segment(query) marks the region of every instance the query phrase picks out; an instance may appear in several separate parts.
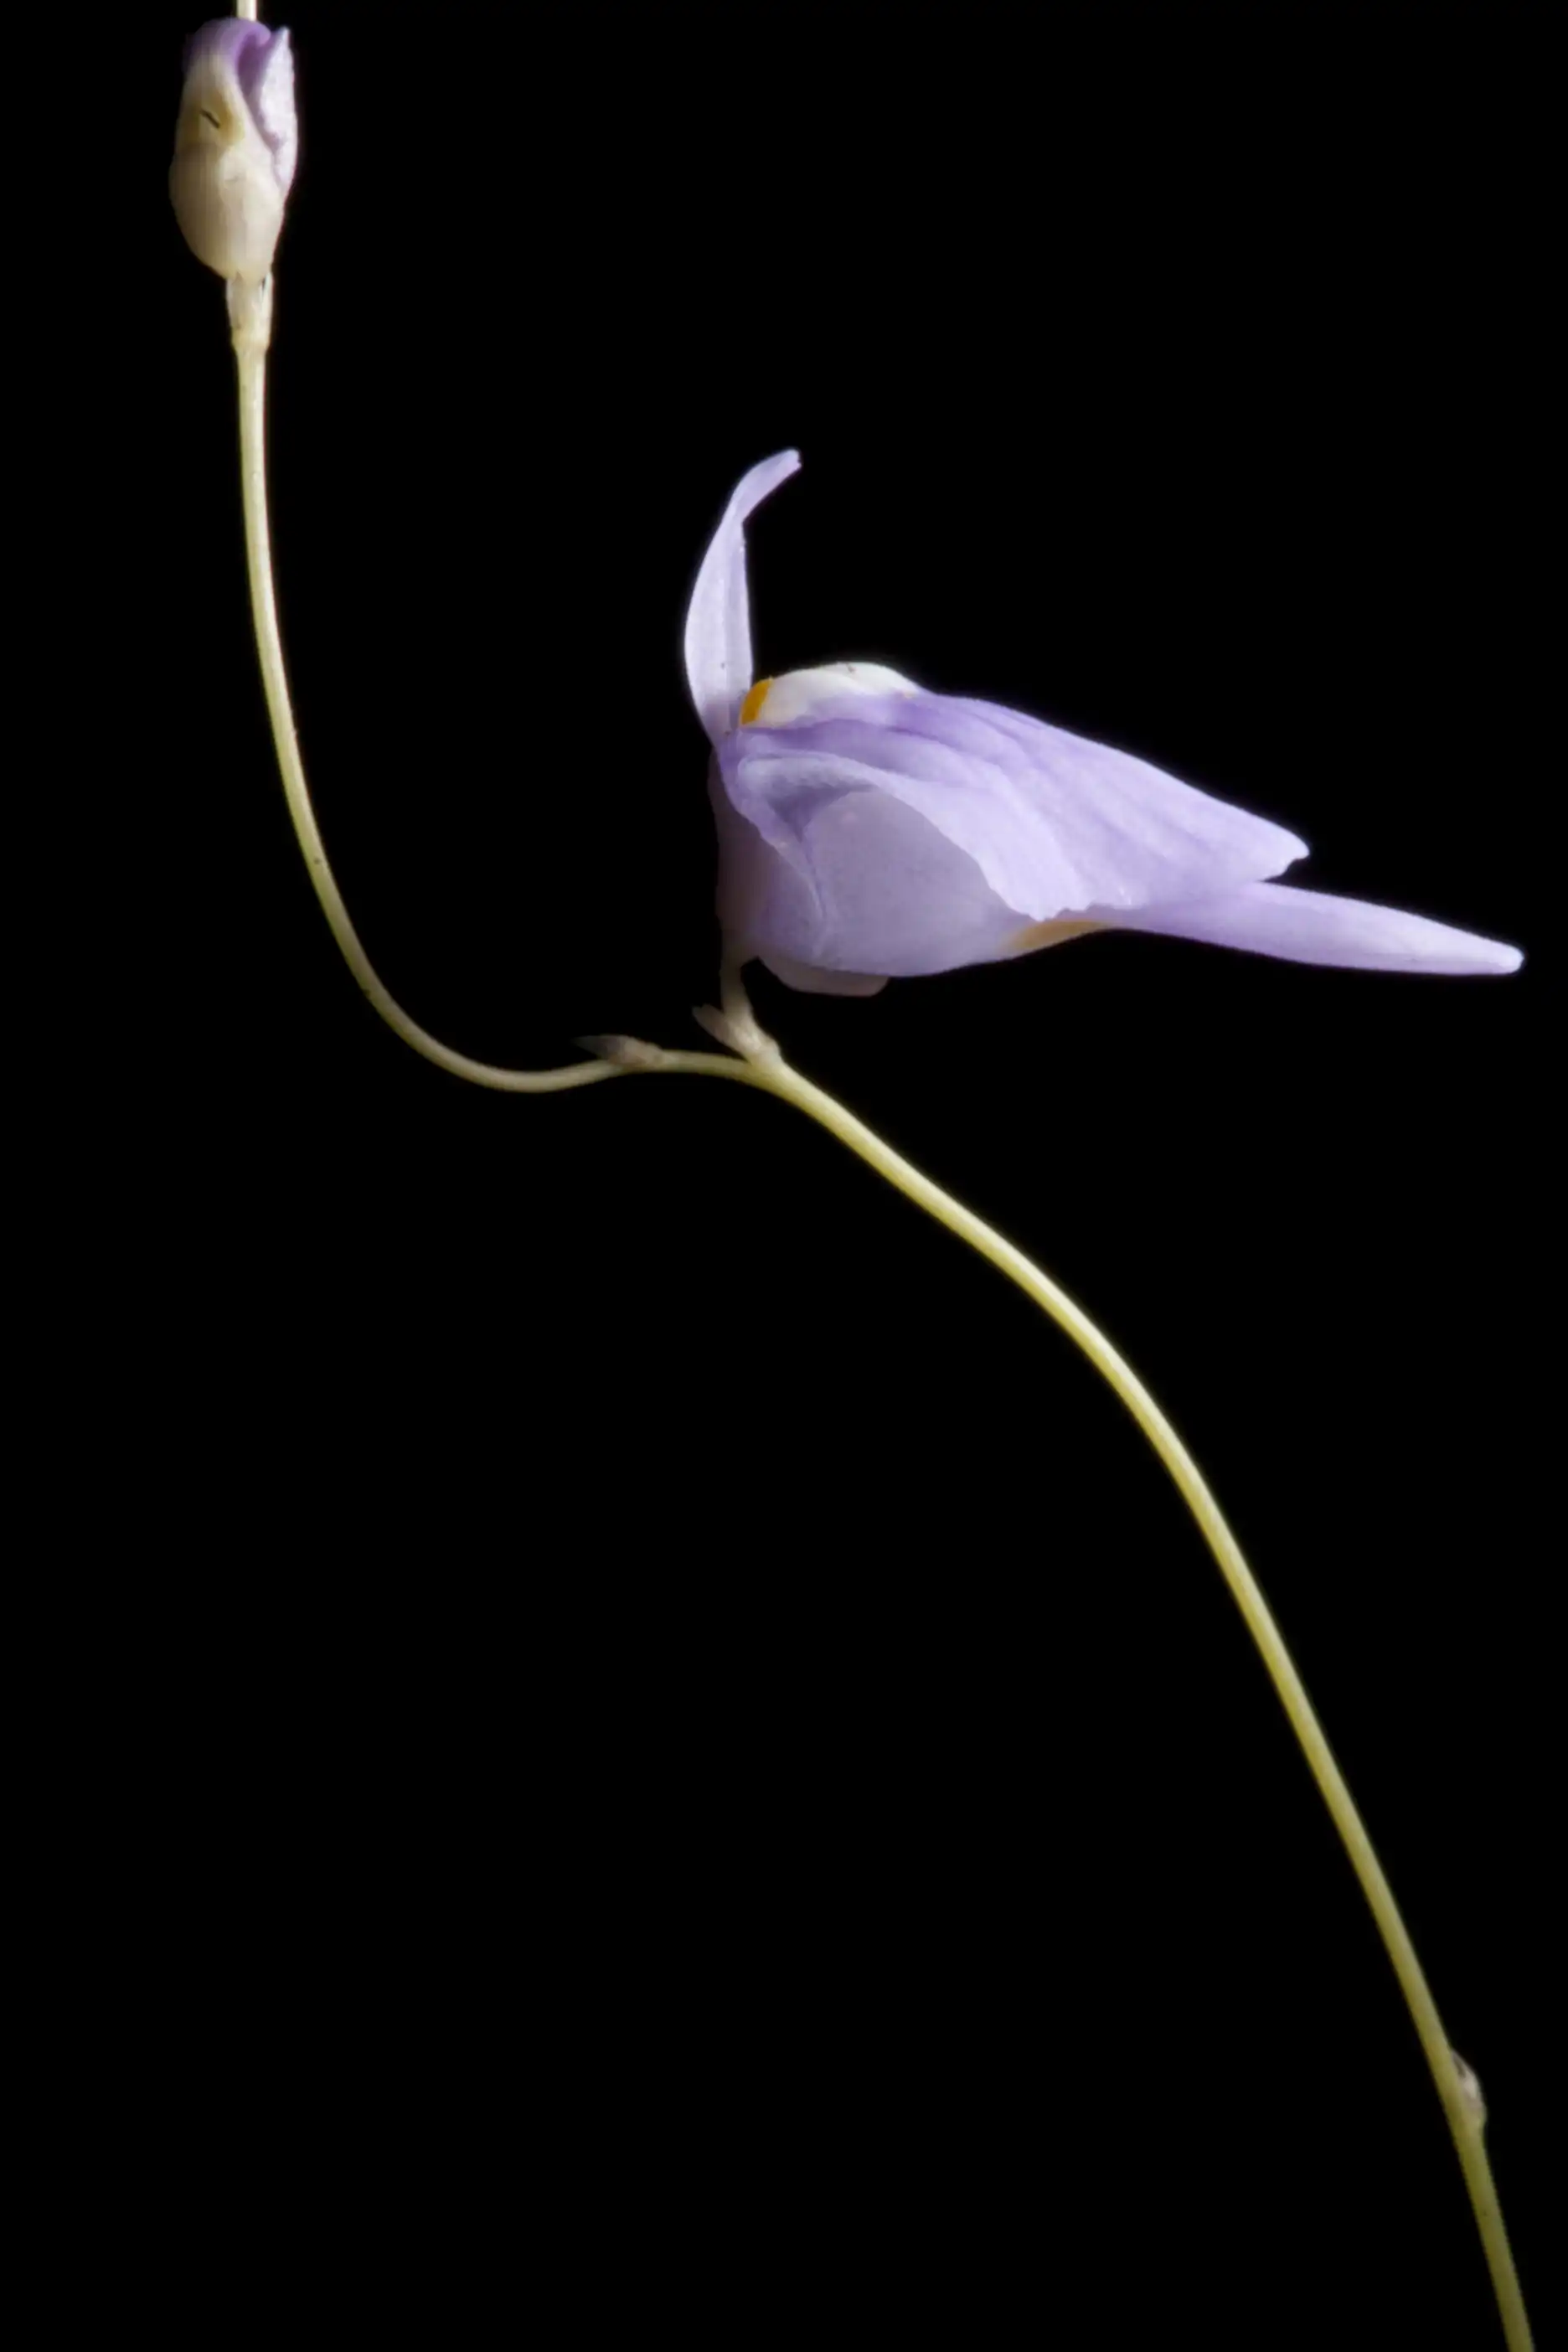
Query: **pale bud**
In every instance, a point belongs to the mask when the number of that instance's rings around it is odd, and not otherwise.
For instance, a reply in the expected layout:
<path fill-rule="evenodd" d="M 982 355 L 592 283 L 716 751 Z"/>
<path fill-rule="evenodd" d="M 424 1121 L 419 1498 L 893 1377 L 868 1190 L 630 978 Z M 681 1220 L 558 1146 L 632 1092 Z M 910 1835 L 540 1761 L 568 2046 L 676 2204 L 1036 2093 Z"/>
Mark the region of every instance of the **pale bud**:
<path fill-rule="evenodd" d="M 179 226 L 195 257 L 227 280 L 258 285 L 269 273 L 296 163 L 298 143 L 292 57 L 288 31 L 230 16 L 205 25 L 187 44 L 184 81 L 170 178 L 171 196 Z"/>

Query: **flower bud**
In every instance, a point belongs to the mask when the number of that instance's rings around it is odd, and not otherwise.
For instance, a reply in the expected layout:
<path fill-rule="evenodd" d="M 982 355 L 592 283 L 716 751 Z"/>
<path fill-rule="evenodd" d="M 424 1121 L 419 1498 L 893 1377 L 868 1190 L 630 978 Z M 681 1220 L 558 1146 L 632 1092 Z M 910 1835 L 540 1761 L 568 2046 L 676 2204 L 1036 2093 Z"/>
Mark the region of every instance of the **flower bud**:
<path fill-rule="evenodd" d="M 229 16 L 205 25 L 189 42 L 169 188 L 179 227 L 197 258 L 229 281 L 260 283 L 269 273 L 298 154 L 293 64 L 288 31 Z"/>

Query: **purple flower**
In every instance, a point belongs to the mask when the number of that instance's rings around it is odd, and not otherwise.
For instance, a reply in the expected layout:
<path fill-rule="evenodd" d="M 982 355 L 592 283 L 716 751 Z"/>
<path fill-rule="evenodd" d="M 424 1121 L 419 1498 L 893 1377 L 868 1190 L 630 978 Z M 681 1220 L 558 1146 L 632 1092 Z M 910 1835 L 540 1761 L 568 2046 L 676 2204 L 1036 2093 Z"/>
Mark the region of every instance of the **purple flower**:
<path fill-rule="evenodd" d="M 292 57 L 288 31 L 230 16 L 204 25 L 186 46 L 184 79 L 170 183 L 171 195 L 181 230 L 197 257 L 226 278 L 258 283 L 269 273 L 297 161 L 298 138 Z"/>
<path fill-rule="evenodd" d="M 869 994 L 888 980 L 1016 956 L 1106 927 L 1163 933 L 1307 962 L 1400 971 L 1468 974 L 1511 972 L 1522 960 L 1517 950 L 1389 908 L 1281 887 L 1271 879 L 1306 851 L 1290 832 L 1187 786 L 1144 761 L 988 702 L 931 694 L 880 666 L 847 662 L 753 683 L 742 526 L 756 506 L 799 467 L 787 451 L 757 465 L 737 486 L 700 567 L 688 614 L 684 652 L 692 699 L 714 748 L 710 782 L 721 842 L 720 908 L 728 953 L 739 963 L 758 957 L 790 985 L 823 993 Z"/>

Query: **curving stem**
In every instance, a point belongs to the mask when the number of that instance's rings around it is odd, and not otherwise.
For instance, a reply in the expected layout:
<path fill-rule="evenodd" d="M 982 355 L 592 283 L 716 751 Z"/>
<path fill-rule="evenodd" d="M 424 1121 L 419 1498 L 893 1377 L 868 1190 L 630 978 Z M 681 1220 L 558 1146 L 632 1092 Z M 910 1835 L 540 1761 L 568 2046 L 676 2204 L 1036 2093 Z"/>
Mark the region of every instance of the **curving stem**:
<path fill-rule="evenodd" d="M 1532 2337 L 1483 2138 L 1485 2111 L 1475 2075 L 1452 2048 L 1385 1874 L 1270 1609 L 1208 1486 L 1173 1425 L 1136 1373 L 1072 1298 L 1015 1245 L 933 1182 L 838 1102 L 790 1066 L 755 1024 L 737 973 L 726 972 L 721 1013 L 702 1010 L 701 1025 L 737 1051 L 739 1060 L 703 1053 L 668 1052 L 614 1039 L 595 1041 L 611 1054 L 626 1049 L 628 1071 L 722 1076 L 773 1094 L 813 1118 L 898 1190 L 1005 1275 L 1072 1339 L 1127 1407 L 1165 1467 L 1205 1539 L 1259 1653 L 1369 1905 L 1416 2030 L 1452 2134 L 1484 2250 L 1509 2352 L 1531 2352 Z"/>

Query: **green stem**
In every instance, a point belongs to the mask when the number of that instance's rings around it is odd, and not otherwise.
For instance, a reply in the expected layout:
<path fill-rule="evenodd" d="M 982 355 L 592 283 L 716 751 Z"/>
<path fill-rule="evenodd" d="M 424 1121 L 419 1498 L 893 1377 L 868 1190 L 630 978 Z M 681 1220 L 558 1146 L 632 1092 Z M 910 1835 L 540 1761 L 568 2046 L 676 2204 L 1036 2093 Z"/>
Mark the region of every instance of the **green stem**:
<path fill-rule="evenodd" d="M 736 1055 L 668 1051 L 634 1040 L 604 1040 L 601 1058 L 551 1071 L 509 1071 L 458 1055 L 414 1022 L 383 985 L 357 937 L 333 878 L 310 803 L 292 717 L 274 597 L 265 463 L 265 369 L 271 306 L 269 282 L 258 300 L 231 301 L 239 382 L 241 451 L 248 573 L 260 664 L 286 796 L 313 886 L 344 959 L 378 1014 L 416 1051 L 458 1077 L 518 1094 L 554 1092 L 630 1073 L 710 1076 L 769 1092 L 816 1121 L 886 1180 L 1012 1280 L 1071 1338 L 1114 1390 L 1153 1446 L 1205 1537 L 1258 1647 L 1367 1899 L 1416 2029 L 1454 2138 L 1487 2260 L 1509 2352 L 1531 2352 L 1531 2336 L 1484 2144 L 1482 2110 L 1472 2079 L 1456 2057 L 1381 1865 L 1269 1609 L 1212 1494 L 1174 1429 L 1136 1374 L 1074 1301 L 1016 1246 L 926 1177 L 832 1097 L 790 1067 L 753 1022 L 737 972 L 725 971 L 723 1013 L 705 1014 L 705 1026 L 736 1048 Z"/>
<path fill-rule="evenodd" d="M 1169 1420 L 1130 1365 L 1068 1294 L 1004 1236 L 934 1183 L 838 1102 L 788 1066 L 770 1045 L 743 1062 L 705 1053 L 665 1052 L 634 1045 L 630 1069 L 726 1077 L 772 1093 L 813 1118 L 898 1190 L 1005 1275 L 1072 1339 L 1121 1399 L 1158 1454 L 1203 1534 L 1258 1650 L 1373 1916 L 1415 2027 L 1454 2139 L 1484 2249 L 1509 2352 L 1531 2352 L 1532 2338 L 1483 2137 L 1484 2116 L 1474 2078 L 1451 2048 L 1425 1975 L 1373 1844 L 1262 1591 L 1204 1477 Z"/>
<path fill-rule="evenodd" d="M 312 806 L 298 744 L 279 627 L 270 544 L 265 446 L 266 347 L 271 304 L 269 281 L 258 299 L 231 289 L 239 397 L 241 468 L 248 577 L 259 662 L 285 795 L 310 879 L 331 930 L 353 976 L 378 1014 L 416 1053 L 470 1084 L 512 1093 L 550 1093 L 581 1087 L 622 1075 L 616 1065 L 604 1059 L 543 1071 L 515 1070 L 485 1064 L 453 1050 L 415 1021 L 384 985 L 357 935 L 332 874 Z"/>

